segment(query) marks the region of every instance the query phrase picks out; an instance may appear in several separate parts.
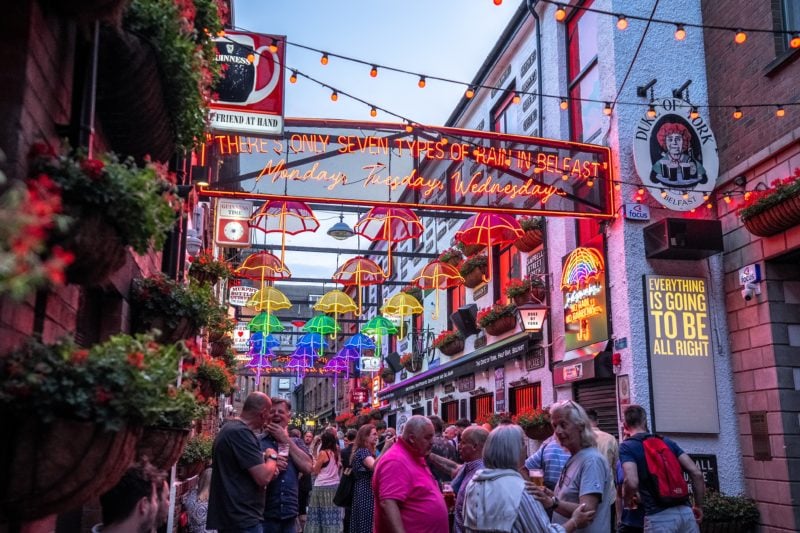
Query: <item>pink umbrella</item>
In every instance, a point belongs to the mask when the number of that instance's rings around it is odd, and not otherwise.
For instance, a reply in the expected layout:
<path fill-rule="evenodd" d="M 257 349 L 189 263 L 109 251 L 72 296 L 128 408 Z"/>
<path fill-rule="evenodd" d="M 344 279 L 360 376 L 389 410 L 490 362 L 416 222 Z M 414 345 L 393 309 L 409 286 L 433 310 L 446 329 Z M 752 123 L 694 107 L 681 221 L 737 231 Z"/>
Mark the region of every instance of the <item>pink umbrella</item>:
<path fill-rule="evenodd" d="M 391 254 L 393 243 L 419 237 L 424 229 L 416 214 L 409 209 L 395 207 L 380 206 L 370 209 L 354 227 L 354 232 L 372 241 L 387 241 L 387 257 L 388 269 L 383 275 L 387 278 L 391 276 L 392 268 Z"/>
<path fill-rule="evenodd" d="M 488 248 L 488 275 L 482 277 L 486 283 L 491 278 L 492 262 L 492 249 L 493 245 L 509 244 L 521 237 L 524 233 L 519 223 L 514 216 L 500 213 L 478 213 L 465 221 L 455 235 L 456 240 L 466 245 L 481 245 Z"/>
<path fill-rule="evenodd" d="M 250 219 L 250 226 L 266 233 L 281 232 L 281 263 L 284 263 L 286 234 L 295 235 L 304 232 L 315 232 L 319 227 L 319 223 L 314 214 L 307 204 L 299 201 L 275 200 L 268 200 L 261 207 Z"/>
<path fill-rule="evenodd" d="M 379 284 L 383 282 L 385 278 L 383 271 L 380 266 L 373 261 L 364 257 L 358 256 L 348 260 L 333 275 L 333 281 L 347 286 L 357 286 L 358 292 L 358 300 L 356 316 L 361 316 L 362 312 L 362 287 L 366 286 Z"/>

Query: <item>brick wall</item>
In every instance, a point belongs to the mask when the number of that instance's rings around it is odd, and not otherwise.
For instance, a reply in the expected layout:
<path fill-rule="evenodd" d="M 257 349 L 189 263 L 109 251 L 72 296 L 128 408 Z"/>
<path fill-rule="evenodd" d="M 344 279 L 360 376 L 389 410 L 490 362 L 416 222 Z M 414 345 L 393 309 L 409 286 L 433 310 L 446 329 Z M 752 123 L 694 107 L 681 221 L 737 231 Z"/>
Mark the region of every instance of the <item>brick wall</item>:
<path fill-rule="evenodd" d="M 736 213 L 735 204 L 720 203 L 719 212 L 723 227 L 725 246 L 724 264 L 727 317 L 729 326 L 737 410 L 739 421 L 747 494 L 758 501 L 764 531 L 796 531 L 800 525 L 800 508 L 792 503 L 800 500 L 800 393 L 794 375 L 800 365 L 800 226 L 768 238 L 760 238 L 749 233 L 742 225 Z M 753 188 L 753 184 L 787 174 L 789 168 L 800 166 L 800 143 L 795 142 L 746 171 L 748 190 Z M 754 459 L 750 412 L 766 411 L 772 460 Z M 757 263 L 762 267 L 761 295 L 746 302 L 741 295 L 738 271 L 743 266 Z M 725 190 L 735 190 L 731 183 Z"/>
<path fill-rule="evenodd" d="M 791 60 L 770 72 L 767 67 L 776 59 L 775 40 L 772 34 L 750 34 L 743 46 L 733 43 L 733 33 L 707 29 L 704 34 L 706 45 L 709 102 L 713 104 L 732 105 L 752 103 L 796 102 L 800 74 L 800 50 L 795 50 Z M 745 109 L 743 119 L 733 120 L 731 116 L 733 109 L 710 109 L 710 122 L 715 134 L 719 150 L 721 172 L 729 169 L 766 146 L 772 141 L 800 127 L 800 108 L 787 106 L 785 118 L 775 118 L 775 107 L 758 108 Z M 730 27 L 773 28 L 772 1 L 725 0 L 725 2 L 707 1 L 702 2 L 704 24 Z"/>

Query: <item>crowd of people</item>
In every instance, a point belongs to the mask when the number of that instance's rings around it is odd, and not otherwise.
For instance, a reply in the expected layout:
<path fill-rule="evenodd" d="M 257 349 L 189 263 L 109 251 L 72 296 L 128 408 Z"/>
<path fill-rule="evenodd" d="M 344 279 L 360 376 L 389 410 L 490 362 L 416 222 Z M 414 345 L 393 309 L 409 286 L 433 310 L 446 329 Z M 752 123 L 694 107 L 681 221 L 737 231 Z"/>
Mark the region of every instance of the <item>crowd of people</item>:
<path fill-rule="evenodd" d="M 255 392 L 246 397 L 240 416 L 226 420 L 215 439 L 211 467 L 201 474 L 197 488 L 185 496 L 184 507 L 189 515 L 188 528 L 191 533 L 331 533 L 406 532 L 410 533 L 535 532 L 696 532 L 702 519 L 703 477 L 693 461 L 674 441 L 649 434 L 645 409 L 635 404 L 623 410 L 623 442 L 597 428 L 597 414 L 568 399 L 550 406 L 550 418 L 554 433 L 529 456 L 523 429 L 509 421 L 494 428 L 476 425 L 464 420 L 446 428 L 439 417 L 412 416 L 400 427 L 401 435 L 380 420 L 364 417 L 361 427 L 344 432 L 330 426 L 316 435 L 290 428 L 291 406 L 287 400 Z M 102 500 L 104 521 L 93 529 L 96 533 L 153 532 L 165 521 L 168 490 L 164 475 L 145 464 L 136 464 Z M 654 449 L 688 475 L 694 492 L 663 495 L 664 473 L 649 460 Z M 347 486 L 351 492 L 339 500 Z"/>

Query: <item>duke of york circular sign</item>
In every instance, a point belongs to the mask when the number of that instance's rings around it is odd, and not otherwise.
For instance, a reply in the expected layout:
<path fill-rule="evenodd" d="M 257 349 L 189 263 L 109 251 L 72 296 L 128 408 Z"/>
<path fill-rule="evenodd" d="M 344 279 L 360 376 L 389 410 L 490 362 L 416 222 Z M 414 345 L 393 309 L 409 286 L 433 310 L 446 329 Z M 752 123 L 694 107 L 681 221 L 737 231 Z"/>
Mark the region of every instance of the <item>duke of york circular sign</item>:
<path fill-rule="evenodd" d="M 653 118 L 643 116 L 636 125 L 634 141 L 634 161 L 637 172 L 642 182 L 656 200 L 669 209 L 677 211 L 688 211 L 698 207 L 705 202 L 704 196 L 712 194 L 718 177 L 719 164 L 716 141 L 712 131 L 702 116 L 692 119 L 690 115 L 692 104 L 676 98 L 666 98 L 653 102 L 657 115 Z"/>

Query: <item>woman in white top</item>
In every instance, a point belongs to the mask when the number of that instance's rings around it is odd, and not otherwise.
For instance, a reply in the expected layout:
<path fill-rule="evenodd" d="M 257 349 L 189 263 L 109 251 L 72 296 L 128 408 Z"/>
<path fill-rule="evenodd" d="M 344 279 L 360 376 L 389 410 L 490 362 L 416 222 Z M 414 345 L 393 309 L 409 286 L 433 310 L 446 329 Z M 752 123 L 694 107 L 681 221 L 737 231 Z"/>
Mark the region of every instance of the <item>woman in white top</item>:
<path fill-rule="evenodd" d="M 325 430 L 322 434 L 320 448 L 315 460 L 312 472 L 316 477 L 309 504 L 307 520 L 304 533 L 338 533 L 342 528 L 343 509 L 333 504 L 333 498 L 339 483 L 340 475 L 340 468 L 339 449 L 337 445 L 335 435 Z"/>

